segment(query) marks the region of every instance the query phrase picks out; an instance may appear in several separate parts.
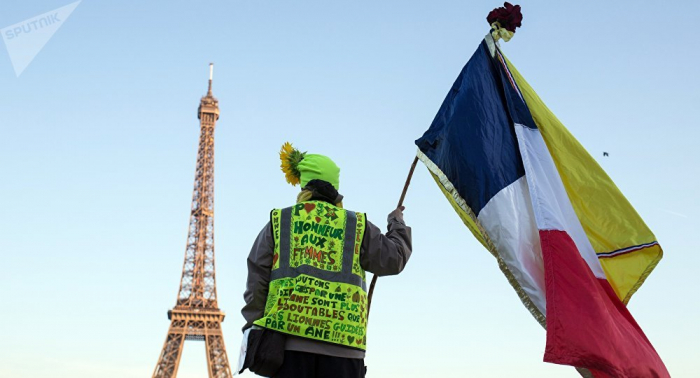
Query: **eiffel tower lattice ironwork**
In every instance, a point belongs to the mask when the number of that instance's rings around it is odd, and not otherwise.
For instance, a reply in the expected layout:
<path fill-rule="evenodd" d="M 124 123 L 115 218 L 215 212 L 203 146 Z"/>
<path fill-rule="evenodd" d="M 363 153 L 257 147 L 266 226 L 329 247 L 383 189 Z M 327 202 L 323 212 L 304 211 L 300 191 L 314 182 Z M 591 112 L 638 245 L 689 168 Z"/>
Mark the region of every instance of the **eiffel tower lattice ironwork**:
<path fill-rule="evenodd" d="M 153 374 L 153 378 L 176 378 L 185 340 L 201 340 L 205 342 L 209 378 L 228 378 L 232 376 L 224 343 L 221 325 L 226 314 L 218 308 L 215 278 L 214 229 L 214 136 L 215 124 L 219 117 L 218 101 L 212 94 L 212 82 L 213 66 L 211 63 L 208 93 L 201 99 L 198 112 L 201 130 L 197 159 L 191 214 L 181 282 L 175 307 L 167 313 L 171 322 L 163 348 Z"/>

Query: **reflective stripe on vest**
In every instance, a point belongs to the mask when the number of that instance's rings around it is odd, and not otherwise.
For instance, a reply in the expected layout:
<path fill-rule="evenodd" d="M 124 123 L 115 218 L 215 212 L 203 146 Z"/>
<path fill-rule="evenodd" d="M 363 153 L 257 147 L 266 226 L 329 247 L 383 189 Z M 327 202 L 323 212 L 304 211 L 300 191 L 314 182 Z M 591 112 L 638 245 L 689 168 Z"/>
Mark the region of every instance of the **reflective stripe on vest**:
<path fill-rule="evenodd" d="M 259 326 L 293 335 L 364 350 L 366 349 L 367 301 L 365 274 L 360 265 L 360 252 L 365 226 L 365 214 L 347 211 L 324 202 L 310 201 L 280 210 L 272 210 L 271 219 L 275 243 L 271 279 L 264 316 L 253 323 Z"/>

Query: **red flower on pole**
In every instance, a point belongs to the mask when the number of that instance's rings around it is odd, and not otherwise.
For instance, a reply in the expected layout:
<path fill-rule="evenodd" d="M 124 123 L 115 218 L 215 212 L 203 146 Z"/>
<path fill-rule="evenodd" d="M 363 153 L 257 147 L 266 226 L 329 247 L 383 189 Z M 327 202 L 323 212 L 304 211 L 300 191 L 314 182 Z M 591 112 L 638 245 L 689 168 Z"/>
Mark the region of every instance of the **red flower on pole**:
<path fill-rule="evenodd" d="M 513 5 L 508 2 L 504 2 L 504 7 L 494 8 L 487 16 L 487 22 L 491 25 L 496 22 L 503 28 L 514 33 L 516 28 L 521 26 L 521 22 L 523 18 L 521 11 L 521 7 L 518 5 Z"/>

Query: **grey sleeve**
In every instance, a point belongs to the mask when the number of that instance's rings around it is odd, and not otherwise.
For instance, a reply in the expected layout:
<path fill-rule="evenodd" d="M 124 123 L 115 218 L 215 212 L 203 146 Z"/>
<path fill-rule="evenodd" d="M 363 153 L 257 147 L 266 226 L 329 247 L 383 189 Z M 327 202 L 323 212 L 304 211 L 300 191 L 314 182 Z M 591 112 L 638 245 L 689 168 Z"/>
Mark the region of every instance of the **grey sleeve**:
<path fill-rule="evenodd" d="M 411 231 L 410 227 L 406 226 L 402 219 L 398 219 L 390 215 L 388 221 L 388 232 L 384 235 L 378 227 L 367 221 L 364 238 L 362 243 L 360 259 L 362 268 L 379 276 L 395 275 L 401 272 L 404 268 L 412 253 L 412 246 Z"/>
<path fill-rule="evenodd" d="M 247 260 L 248 274 L 246 288 L 244 296 L 245 305 L 241 312 L 246 322 L 243 331 L 251 327 L 254 321 L 263 317 L 268 293 L 274 248 L 274 242 L 270 223 L 268 223 L 259 234 L 253 245 Z"/>

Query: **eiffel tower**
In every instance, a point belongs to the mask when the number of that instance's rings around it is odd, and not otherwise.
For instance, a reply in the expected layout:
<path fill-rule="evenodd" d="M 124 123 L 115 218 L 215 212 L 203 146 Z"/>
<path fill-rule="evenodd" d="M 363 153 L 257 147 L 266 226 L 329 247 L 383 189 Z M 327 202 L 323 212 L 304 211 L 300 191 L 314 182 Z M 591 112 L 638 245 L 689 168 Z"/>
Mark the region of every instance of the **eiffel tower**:
<path fill-rule="evenodd" d="M 218 101 L 212 94 L 213 64 L 210 64 L 209 92 L 201 99 L 198 111 L 201 131 L 200 135 L 191 212 L 182 276 L 178 295 L 175 307 L 168 311 L 168 317 L 171 322 L 164 345 L 153 374 L 153 378 L 176 378 L 185 340 L 200 340 L 205 341 L 209 378 L 228 378 L 232 376 L 224 343 L 221 325 L 226 314 L 218 308 L 215 278 L 214 232 L 214 134 L 215 124 L 219 117 Z"/>

